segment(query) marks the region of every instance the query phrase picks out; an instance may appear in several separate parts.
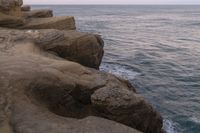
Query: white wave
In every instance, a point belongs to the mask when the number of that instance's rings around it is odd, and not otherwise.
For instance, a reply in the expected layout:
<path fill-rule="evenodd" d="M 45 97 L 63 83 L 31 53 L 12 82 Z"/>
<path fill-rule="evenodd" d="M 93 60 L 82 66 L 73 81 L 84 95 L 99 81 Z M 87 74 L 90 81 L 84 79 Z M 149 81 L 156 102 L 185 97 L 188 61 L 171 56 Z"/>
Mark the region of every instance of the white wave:
<path fill-rule="evenodd" d="M 111 64 L 105 63 L 101 65 L 100 70 L 105 71 L 109 73 L 111 73 L 117 76 L 124 78 L 128 80 L 132 80 L 133 79 L 141 73 L 135 72 L 137 71 L 132 70 L 126 66 L 121 65 L 117 64 Z"/>
<path fill-rule="evenodd" d="M 178 133 L 175 129 L 175 127 L 172 121 L 167 119 L 165 119 L 163 123 L 164 130 L 168 133 Z"/>
<path fill-rule="evenodd" d="M 195 117 L 191 117 L 190 120 L 196 123 L 200 124 L 200 118 Z"/>

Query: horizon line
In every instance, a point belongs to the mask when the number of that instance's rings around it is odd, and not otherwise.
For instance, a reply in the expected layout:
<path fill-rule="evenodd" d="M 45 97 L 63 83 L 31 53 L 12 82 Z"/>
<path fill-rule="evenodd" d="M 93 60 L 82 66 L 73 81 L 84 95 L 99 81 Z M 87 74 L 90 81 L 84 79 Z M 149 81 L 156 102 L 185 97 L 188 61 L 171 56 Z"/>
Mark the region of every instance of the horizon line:
<path fill-rule="evenodd" d="M 200 6 L 200 2 L 199 4 L 45 4 L 41 3 L 43 4 L 23 4 L 26 5 L 58 5 L 62 6 L 63 5 L 120 5 L 133 6 L 134 5 L 138 6 L 143 5 L 148 5 L 163 6 L 183 6 L 181 5 L 186 6 Z"/>

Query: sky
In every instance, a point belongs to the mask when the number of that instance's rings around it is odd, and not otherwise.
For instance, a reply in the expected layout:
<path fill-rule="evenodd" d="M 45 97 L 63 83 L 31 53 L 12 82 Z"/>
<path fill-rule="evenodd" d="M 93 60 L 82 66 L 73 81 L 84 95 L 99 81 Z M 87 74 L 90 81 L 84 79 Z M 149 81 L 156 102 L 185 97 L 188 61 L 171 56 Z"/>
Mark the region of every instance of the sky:
<path fill-rule="evenodd" d="M 198 5 L 200 4 L 200 0 L 24 0 L 24 4 L 198 4 Z"/>

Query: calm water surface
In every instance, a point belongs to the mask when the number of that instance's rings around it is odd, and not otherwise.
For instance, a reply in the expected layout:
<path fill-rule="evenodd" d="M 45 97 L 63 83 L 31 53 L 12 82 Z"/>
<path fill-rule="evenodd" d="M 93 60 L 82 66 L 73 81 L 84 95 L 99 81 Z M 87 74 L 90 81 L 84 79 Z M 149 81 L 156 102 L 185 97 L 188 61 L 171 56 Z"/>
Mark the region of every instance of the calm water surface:
<path fill-rule="evenodd" d="M 88 32 L 99 33 L 105 41 L 105 54 L 101 68 L 102 71 L 107 71 L 117 75 L 121 76 L 130 80 L 141 94 L 161 113 L 165 120 L 165 128 L 168 133 L 200 133 L 200 6 L 92 6 L 86 5 L 88 6 L 34 6 L 34 8 L 46 8 L 53 9 L 55 14 L 59 16 L 66 15 L 75 16 L 78 30 Z"/>

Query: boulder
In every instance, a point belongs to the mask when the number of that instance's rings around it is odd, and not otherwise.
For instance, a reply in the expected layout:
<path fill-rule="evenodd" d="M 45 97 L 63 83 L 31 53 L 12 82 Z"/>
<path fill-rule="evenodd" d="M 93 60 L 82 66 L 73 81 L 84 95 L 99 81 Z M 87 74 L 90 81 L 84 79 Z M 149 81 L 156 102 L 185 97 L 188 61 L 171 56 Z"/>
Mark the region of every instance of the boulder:
<path fill-rule="evenodd" d="M 104 52 L 103 48 L 104 46 L 103 41 L 100 36 L 92 34 L 79 32 L 74 30 L 70 31 L 62 31 L 51 29 L 47 29 L 42 30 L 25 30 L 21 31 L 17 30 L 9 30 L 13 32 L 12 33 L 8 31 L 4 30 L 1 31 L 4 32 L 4 35 L 9 36 L 9 34 L 14 34 L 19 38 L 27 40 L 30 40 L 36 44 L 41 48 L 54 54 L 57 55 L 62 58 L 79 63 L 85 66 L 93 68 L 98 69 L 101 63 L 101 61 L 103 57 L 103 52 Z"/>
<path fill-rule="evenodd" d="M 21 7 L 23 3 L 23 1 L 21 0 L 0 0 L 0 10 L 12 10 L 13 7 Z"/>
<path fill-rule="evenodd" d="M 21 7 L 21 11 L 25 11 L 26 12 L 31 10 L 31 7 L 28 5 L 24 5 Z"/>
<path fill-rule="evenodd" d="M 56 53 L 61 57 L 71 61 L 77 62 L 85 66 L 97 69 L 99 69 L 103 56 L 104 52 L 103 47 L 104 47 L 104 43 L 100 36 L 98 35 L 91 34 L 87 33 L 83 33 L 75 31 L 65 31 L 64 34 L 64 41 L 63 43 L 62 40 L 60 44 L 57 40 L 57 44 L 55 45 L 52 44 L 56 44 L 55 43 L 51 43 L 52 45 L 45 45 L 45 49 L 52 51 Z"/>
<path fill-rule="evenodd" d="M 0 27 L 15 28 L 16 28 L 23 25 L 25 22 L 25 20 L 21 18 L 13 16 L 11 16 L 4 14 L 0 13 Z"/>
<path fill-rule="evenodd" d="M 0 12 L 7 14 L 7 15 L 16 16 L 20 17 L 21 15 L 21 6 L 23 3 L 23 1 L 21 0 L 0 0 Z"/>
<path fill-rule="evenodd" d="M 53 11 L 51 10 L 46 10 L 42 9 L 44 10 L 35 10 L 27 11 L 23 12 L 23 17 L 28 18 L 42 18 L 53 17 Z"/>
<path fill-rule="evenodd" d="M 51 50 L 49 50 L 47 44 L 51 45 L 51 42 L 38 44 L 43 41 L 47 37 L 43 37 L 48 35 L 38 31 L 31 31 L 7 30 L 1 29 L 0 32 L 0 100 L 0 114 L 0 130 L 14 131 L 20 133 L 38 133 L 42 132 L 55 133 L 62 133 L 66 132 L 75 133 L 125 133 L 139 133 L 139 130 L 148 133 L 162 133 L 162 117 L 138 94 L 136 92 L 133 86 L 127 81 L 112 75 L 89 68 L 83 66 L 74 62 L 68 61 L 58 54 L 54 54 L 58 50 L 54 50 L 59 43 L 54 43 L 61 39 L 66 39 L 66 34 L 59 33 L 53 38 Z M 49 35 L 54 30 L 49 30 Z M 23 31 L 26 35 L 22 35 Z M 37 41 L 33 41 L 37 38 Z M 131 129 L 136 128 L 137 130 Z M 72 32 L 71 34 L 76 34 Z"/>
<path fill-rule="evenodd" d="M 15 6 L 15 0 L 0 0 L 0 11 L 8 11 Z"/>
<path fill-rule="evenodd" d="M 23 4 L 23 0 L 15 0 L 17 6 L 22 6 Z"/>
<path fill-rule="evenodd" d="M 120 89 L 122 88 L 117 85 L 116 87 L 115 81 L 113 85 L 113 83 L 95 91 L 93 95 L 91 97 L 92 104 L 96 109 L 99 114 L 101 114 L 102 117 L 122 123 L 129 126 L 142 131 L 145 133 L 159 133 L 163 130 L 159 127 L 162 127 L 161 116 L 157 115 L 157 112 L 149 105 L 144 101 L 142 97 L 135 93 L 129 90 L 125 89 Z"/>
<path fill-rule="evenodd" d="M 27 23 L 23 26 L 19 28 L 23 29 L 50 29 L 67 30 L 74 30 L 76 29 L 75 24 L 75 22 L 74 17 L 69 17 L 59 16 L 61 17 L 57 17 L 43 18 L 36 18 L 28 19 Z"/>

